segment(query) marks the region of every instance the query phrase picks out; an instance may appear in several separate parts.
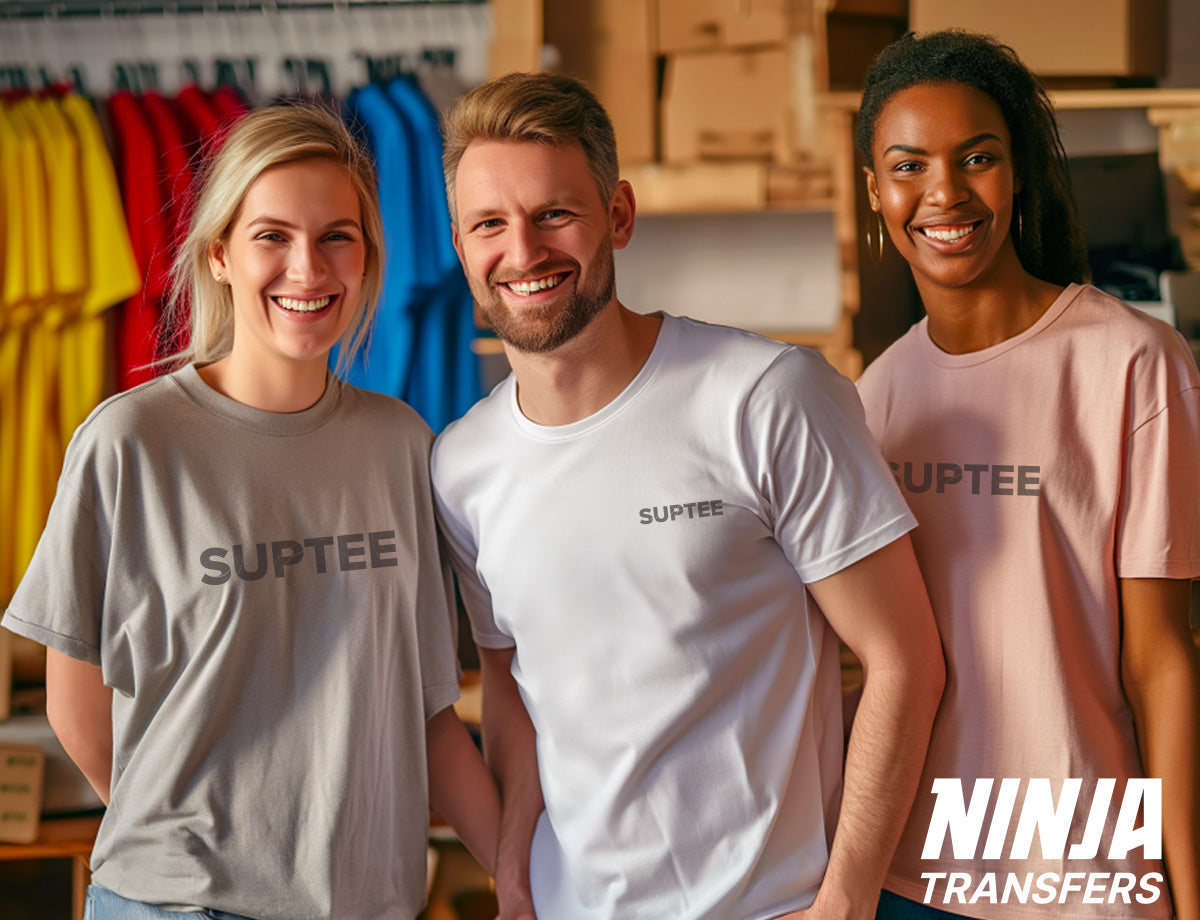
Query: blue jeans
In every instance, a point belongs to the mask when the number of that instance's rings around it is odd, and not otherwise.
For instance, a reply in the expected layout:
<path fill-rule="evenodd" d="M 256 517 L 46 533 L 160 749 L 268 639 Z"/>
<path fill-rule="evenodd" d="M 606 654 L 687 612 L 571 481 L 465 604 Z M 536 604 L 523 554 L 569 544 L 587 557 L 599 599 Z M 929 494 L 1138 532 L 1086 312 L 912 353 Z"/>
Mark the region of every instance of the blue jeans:
<path fill-rule="evenodd" d="M 938 909 L 929 905 L 907 899 L 885 890 L 881 894 L 875 920 L 966 920 L 966 916 Z"/>
<path fill-rule="evenodd" d="M 90 885 L 87 892 L 84 920 L 179 920 L 186 917 L 202 920 L 252 920 L 241 916 L 220 911 L 210 910 L 195 912 L 183 912 L 169 911 L 157 906 L 130 900 L 98 886 Z"/>

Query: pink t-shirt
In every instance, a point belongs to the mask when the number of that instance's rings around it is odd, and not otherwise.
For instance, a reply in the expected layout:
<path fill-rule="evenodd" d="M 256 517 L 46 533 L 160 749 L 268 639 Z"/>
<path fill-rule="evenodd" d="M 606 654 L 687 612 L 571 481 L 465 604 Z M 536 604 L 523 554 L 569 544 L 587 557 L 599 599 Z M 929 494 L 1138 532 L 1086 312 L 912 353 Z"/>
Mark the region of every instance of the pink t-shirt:
<path fill-rule="evenodd" d="M 1148 904 L 1161 863 L 1136 846 L 1125 858 L 1108 858 L 1127 779 L 1142 776 L 1135 733 L 1120 678 L 1119 577 L 1194 579 L 1200 572 L 1200 377 L 1189 349 L 1177 332 L 1090 286 L 1071 285 L 1031 329 L 994 347 L 968 354 L 948 355 L 931 342 L 923 319 L 867 369 L 859 385 L 870 426 L 920 524 L 912 535 L 947 654 L 948 679 L 920 789 L 885 887 L 902 896 L 969 917 L 1168 917 L 1166 889 Z M 1046 856 L 1035 832 L 1028 858 L 1012 858 L 1029 780 L 1048 779 L 1055 804 L 1068 777 L 1083 780 L 1063 854 Z M 921 858 L 934 813 L 936 777 L 962 780 L 962 800 L 969 804 L 978 778 L 995 779 L 975 847 L 969 837 L 957 859 L 949 832 L 941 840 L 940 858 Z M 1098 852 L 1089 860 L 1071 845 L 1083 841 L 1097 779 L 1117 780 Z M 987 845 L 1003 777 L 1020 779 L 1004 842 Z M 937 881 L 922 873 L 947 873 Z"/>

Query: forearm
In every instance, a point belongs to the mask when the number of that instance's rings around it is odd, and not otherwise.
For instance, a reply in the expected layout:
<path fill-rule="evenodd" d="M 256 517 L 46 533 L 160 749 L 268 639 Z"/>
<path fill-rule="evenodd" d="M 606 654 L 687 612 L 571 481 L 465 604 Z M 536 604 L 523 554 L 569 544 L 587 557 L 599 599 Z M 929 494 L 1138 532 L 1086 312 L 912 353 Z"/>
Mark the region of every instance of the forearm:
<path fill-rule="evenodd" d="M 845 768 L 842 804 L 827 870 L 812 912 L 820 916 L 873 918 L 877 896 L 917 791 L 933 718 L 940 699 L 943 681 L 940 665 L 865 672 L 861 699 L 850 735 Z"/>
<path fill-rule="evenodd" d="M 426 739 L 430 806 L 453 827 L 459 838 L 487 873 L 494 875 L 500 814 L 499 799 L 494 781 L 468 732 L 450 706 L 433 716 L 426 724 Z"/>
<path fill-rule="evenodd" d="M 496 863 L 496 887 L 502 918 L 515 920 L 534 917 L 530 881 L 530 852 L 535 829 L 544 806 L 538 769 L 535 731 L 510 672 L 512 651 L 481 650 L 483 678 L 483 742 L 485 759 L 497 781 L 501 802 L 501 818 Z"/>
<path fill-rule="evenodd" d="M 1121 581 L 1122 619 L 1122 684 L 1133 715 L 1143 772 L 1148 777 L 1161 779 L 1163 804 L 1163 848 L 1169 884 L 1177 916 L 1183 920 L 1200 920 L 1200 763 L 1200 671 L 1188 623 L 1191 586 L 1188 581 L 1164 579 L 1126 579 Z"/>
<path fill-rule="evenodd" d="M 933 719 L 941 698 L 945 679 L 944 659 L 933 615 L 908 537 L 903 537 L 831 577 L 808 586 L 830 624 L 863 664 L 863 687 L 848 740 L 841 810 L 824 880 L 807 917 L 873 919 L 879 891 L 914 798 L 924 761 Z"/>
<path fill-rule="evenodd" d="M 112 712 L 112 690 L 104 685 L 100 668 L 47 649 L 47 715 L 51 726 L 67 754 L 80 770 L 105 805 L 109 804 L 113 755 Z"/>
<path fill-rule="evenodd" d="M 1181 920 L 1200 920 L 1200 797 L 1197 792 L 1200 781 L 1200 757 L 1197 753 L 1197 727 L 1200 723 L 1200 682 L 1193 668 L 1177 668 L 1162 673 L 1144 689 L 1147 696 L 1161 701 L 1161 706 L 1138 704 L 1141 714 L 1138 718 L 1144 772 L 1147 776 L 1161 778 L 1163 806 L 1163 847 L 1168 879 L 1177 917 Z"/>

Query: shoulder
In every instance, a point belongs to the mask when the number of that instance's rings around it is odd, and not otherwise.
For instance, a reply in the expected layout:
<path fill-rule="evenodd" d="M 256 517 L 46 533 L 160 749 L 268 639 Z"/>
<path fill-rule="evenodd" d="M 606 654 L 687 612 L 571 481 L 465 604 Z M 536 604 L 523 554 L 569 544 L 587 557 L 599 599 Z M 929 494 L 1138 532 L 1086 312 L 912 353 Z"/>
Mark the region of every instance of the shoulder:
<path fill-rule="evenodd" d="M 511 374 L 493 388 L 491 392 L 472 406 L 464 415 L 449 424 L 434 440 L 432 464 L 435 480 L 439 475 L 439 468 L 443 470 L 457 458 L 476 455 L 483 444 L 495 445 L 497 440 L 513 429 L 511 402 L 513 397 L 512 389 L 515 385 L 515 379 Z"/>
<path fill-rule="evenodd" d="M 427 470 L 428 460 L 434 437 L 431 428 L 415 409 L 398 398 L 338 381 L 342 389 L 336 409 L 322 426 L 319 443 L 327 445 L 332 437 L 338 443 L 353 446 L 362 462 L 369 466 L 375 462 L 394 463 L 401 457 L 406 458 L 405 464 Z"/>
<path fill-rule="evenodd" d="M 1083 343 L 1083 354 L 1093 353 L 1105 364 L 1105 372 L 1115 376 L 1119 371 L 1133 385 L 1143 382 L 1177 391 L 1196 387 L 1199 381 L 1195 361 L 1188 343 L 1174 327 L 1091 285 L 1078 285 L 1067 290 L 1074 297 L 1060 318 L 1064 332 Z"/>
<path fill-rule="evenodd" d="M 893 378 L 911 363 L 920 360 L 920 351 L 922 338 L 927 341 L 926 320 L 922 319 L 885 349 L 882 353 L 867 365 L 857 382 L 858 391 L 864 395 L 885 389 Z"/>
<path fill-rule="evenodd" d="M 132 437 L 139 437 L 158 428 L 163 421 L 173 418 L 186 399 L 175 382 L 176 373 L 166 374 L 109 397 L 96 406 L 76 430 L 73 440 L 85 443 L 123 440 Z"/>
<path fill-rule="evenodd" d="M 1101 325 L 1109 330 L 1118 329 L 1133 336 L 1135 340 L 1161 341 L 1174 336 L 1175 332 L 1171 326 L 1116 297 L 1090 284 L 1070 285 L 1062 295 L 1070 300 L 1062 315 L 1071 325 L 1083 328 L 1095 325 Z"/>
<path fill-rule="evenodd" d="M 344 415 L 361 415 L 386 420 L 389 424 L 396 425 L 406 432 L 425 434 L 432 440 L 432 433 L 429 426 L 414 408 L 402 400 L 393 396 L 364 388 L 340 380 L 337 384 L 341 387 L 340 408 Z"/>
<path fill-rule="evenodd" d="M 816 349 L 789 344 L 741 329 L 709 323 L 685 317 L 666 317 L 677 329 L 671 352 L 667 359 L 668 367 L 683 373 L 693 372 L 716 380 L 717 384 L 732 393 L 757 389 L 774 389 L 834 382 L 841 377 Z"/>

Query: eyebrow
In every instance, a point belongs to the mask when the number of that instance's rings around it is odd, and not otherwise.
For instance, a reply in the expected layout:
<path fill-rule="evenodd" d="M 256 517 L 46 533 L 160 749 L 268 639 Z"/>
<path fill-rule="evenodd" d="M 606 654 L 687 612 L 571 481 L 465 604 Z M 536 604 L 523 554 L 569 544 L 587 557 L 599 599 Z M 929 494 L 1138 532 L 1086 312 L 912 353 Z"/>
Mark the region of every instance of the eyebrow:
<path fill-rule="evenodd" d="M 537 213 L 558 208 L 567 207 L 578 210 L 587 207 L 587 203 L 584 199 L 572 194 L 565 193 L 561 195 L 550 198 L 540 203 L 532 209 L 532 213 Z M 462 212 L 460 216 L 460 224 L 466 225 L 497 217 L 502 217 L 504 213 L 504 207 L 484 207 L 474 210 Z"/>
<path fill-rule="evenodd" d="M 961 151 L 985 141 L 992 140 L 1002 144 L 1001 139 L 995 134 L 988 132 L 984 132 L 968 139 L 957 145 L 955 149 Z M 882 154 L 886 155 L 894 151 L 903 153 L 920 155 L 928 153 L 925 149 L 902 144 L 890 145 Z"/>
<path fill-rule="evenodd" d="M 276 226 L 288 229 L 300 229 L 299 225 L 293 223 L 286 220 L 268 215 L 262 215 L 251 220 L 246 224 L 247 228 L 253 228 L 260 225 Z M 359 221 L 351 218 L 343 218 L 330 223 L 323 229 L 330 229 L 348 226 L 361 230 Z"/>

